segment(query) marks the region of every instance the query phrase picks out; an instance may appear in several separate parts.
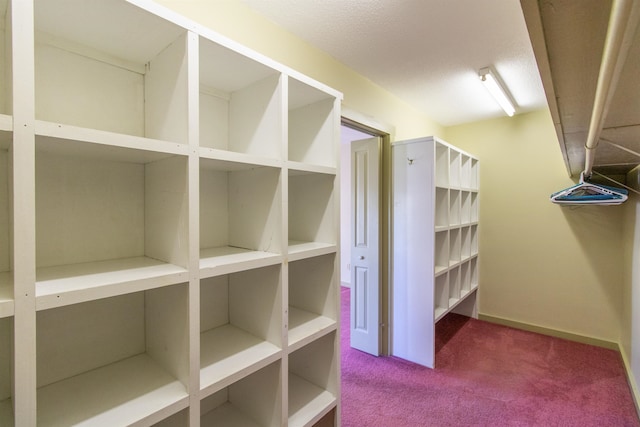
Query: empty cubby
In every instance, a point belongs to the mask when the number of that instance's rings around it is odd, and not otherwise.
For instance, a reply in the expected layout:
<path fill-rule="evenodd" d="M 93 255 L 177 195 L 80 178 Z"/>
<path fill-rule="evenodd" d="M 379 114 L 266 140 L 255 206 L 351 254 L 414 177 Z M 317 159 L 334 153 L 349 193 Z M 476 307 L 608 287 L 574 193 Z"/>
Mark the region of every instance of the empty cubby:
<path fill-rule="evenodd" d="M 457 228 L 450 230 L 449 255 L 449 265 L 451 266 L 456 264 L 460 262 L 461 258 L 461 230 Z"/>
<path fill-rule="evenodd" d="M 471 193 L 467 191 L 462 191 L 461 194 L 461 224 L 469 224 L 471 221 L 471 201 L 472 203 Z"/>
<path fill-rule="evenodd" d="M 449 149 L 446 145 L 435 143 L 435 185 L 438 187 L 449 188 Z"/>
<path fill-rule="evenodd" d="M 441 231 L 436 233 L 435 234 L 435 251 L 434 255 L 435 275 L 447 270 L 450 262 L 449 243 L 449 231 Z"/>
<path fill-rule="evenodd" d="M 461 230 L 461 258 L 463 261 L 467 259 L 471 256 L 471 227 L 462 227 Z"/>
<path fill-rule="evenodd" d="M 13 280 L 11 272 L 12 246 L 11 242 L 12 230 L 11 210 L 12 202 L 12 193 L 10 173 L 11 167 L 11 163 L 10 150 L 12 141 L 10 132 L 0 132 L 0 318 L 3 317 L 3 313 L 9 313 L 12 311 L 13 291 Z"/>
<path fill-rule="evenodd" d="M 0 15 L 2 19 L 0 27 L 0 114 L 8 115 L 12 114 L 12 108 L 11 103 L 13 98 L 12 93 L 11 71 L 12 69 L 12 51 L 10 47 L 12 42 L 12 37 L 11 30 L 14 26 L 11 24 L 12 16 L 10 6 L 10 1 L 4 1 L 0 3 Z"/>
<path fill-rule="evenodd" d="M 283 153 L 282 106 L 283 102 L 281 75 L 273 69 L 207 39 L 201 36 L 199 45 L 200 59 L 199 111 L 200 123 L 200 146 L 263 157 L 282 159 Z"/>
<path fill-rule="evenodd" d="M 475 192 L 470 194 L 470 222 L 478 222 L 479 218 L 479 197 L 478 193 Z"/>
<path fill-rule="evenodd" d="M 471 256 L 477 255 L 478 253 L 478 227 L 477 225 L 473 225 L 470 229 L 470 246 Z"/>
<path fill-rule="evenodd" d="M 436 321 L 440 319 L 447 311 L 449 306 L 449 274 L 443 274 L 434 278 L 434 307 L 435 305 L 434 320 Z"/>
<path fill-rule="evenodd" d="M 461 158 L 460 181 L 461 187 L 467 189 L 471 188 L 471 159 L 469 156 L 462 154 Z"/>
<path fill-rule="evenodd" d="M 281 356 L 283 326 L 282 287 L 281 266 L 277 265 L 248 270 L 231 274 L 201 279 L 200 292 L 200 319 L 201 339 L 200 348 L 201 356 L 200 384 L 204 397 L 213 394 L 236 380 L 269 364 Z"/>
<path fill-rule="evenodd" d="M 290 253 L 321 246 L 336 246 L 336 229 L 338 220 L 334 204 L 336 179 L 335 175 L 329 174 L 305 172 L 294 170 L 289 170 L 289 186 L 288 221 L 289 249 Z"/>
<path fill-rule="evenodd" d="M 478 285 L 478 259 L 477 257 L 470 260 L 470 275 L 471 289 L 475 289 Z"/>
<path fill-rule="evenodd" d="M 449 301 L 448 306 L 451 307 L 459 301 L 461 293 L 460 270 L 457 266 L 456 268 L 452 268 L 449 272 Z"/>
<path fill-rule="evenodd" d="M 335 331 L 316 340 L 289 354 L 288 389 L 289 400 L 288 425 L 294 427 L 311 426 L 336 406 L 338 397 L 338 360 L 339 354 L 336 339 Z"/>
<path fill-rule="evenodd" d="M 449 191 L 446 189 L 437 187 L 435 190 L 435 225 L 436 229 L 449 226 Z"/>
<path fill-rule="evenodd" d="M 289 262 L 289 283 L 288 332 L 288 342 L 289 350 L 295 349 L 314 339 L 336 328 L 338 315 L 336 294 L 337 290 L 337 285 L 335 281 L 336 257 L 335 253 L 321 256 Z"/>
<path fill-rule="evenodd" d="M 105 292 L 123 293 L 133 290 L 125 285 L 151 287 L 184 281 L 186 277 L 187 255 L 188 212 L 187 157 L 179 155 L 36 136 L 36 248 L 38 309 L 47 308 L 105 296 Z"/>
<path fill-rule="evenodd" d="M 450 190 L 449 201 L 449 224 L 453 226 L 459 225 L 461 222 L 461 191 L 457 190 Z"/>
<path fill-rule="evenodd" d="M 334 113 L 335 105 L 335 99 L 326 93 L 296 79 L 289 78 L 288 97 L 288 160 L 313 165 L 331 167 L 335 168 L 337 159 L 336 145 L 332 143 L 339 125 Z"/>
<path fill-rule="evenodd" d="M 475 190 L 479 190 L 479 164 L 477 159 L 471 159 L 470 168 L 470 187 Z"/>
<path fill-rule="evenodd" d="M 166 287 L 50 309 L 37 312 L 37 422 L 42 425 L 73 425 L 87 423 L 102 425 L 131 425 L 163 415 L 170 415 L 188 406 L 189 347 L 189 328 L 188 285 L 184 283 Z"/>
<path fill-rule="evenodd" d="M 277 361 L 235 382 L 202 400 L 201 401 L 201 417 L 200 426 L 205 427 L 271 427 L 282 426 L 282 398 L 281 363 Z"/>
<path fill-rule="evenodd" d="M 12 399 L 13 389 L 12 385 L 13 381 L 13 317 L 0 318 L 0 425 L 5 426 L 14 426 L 13 415 L 13 403 Z"/>
<path fill-rule="evenodd" d="M 281 170 L 276 168 L 200 158 L 200 260 L 201 278 L 233 271 L 234 267 L 242 268 L 243 263 L 252 262 L 267 262 L 276 263 L 280 261 L 279 255 L 282 250 L 282 209 Z"/>
<path fill-rule="evenodd" d="M 461 265 L 460 273 L 460 277 L 461 299 L 470 291 L 471 287 L 471 262 L 469 261 Z"/>
<path fill-rule="evenodd" d="M 461 184 L 461 174 L 460 170 L 461 166 L 461 154 L 456 150 L 450 150 L 449 155 L 449 184 L 451 188 L 460 188 Z"/>
<path fill-rule="evenodd" d="M 127 2 L 99 1 L 88 3 L 82 0 L 34 0 L 36 38 L 35 53 L 35 108 L 36 119 L 68 125 L 187 144 L 188 119 L 187 115 L 188 39 L 186 30 L 157 16 L 150 14 Z"/>

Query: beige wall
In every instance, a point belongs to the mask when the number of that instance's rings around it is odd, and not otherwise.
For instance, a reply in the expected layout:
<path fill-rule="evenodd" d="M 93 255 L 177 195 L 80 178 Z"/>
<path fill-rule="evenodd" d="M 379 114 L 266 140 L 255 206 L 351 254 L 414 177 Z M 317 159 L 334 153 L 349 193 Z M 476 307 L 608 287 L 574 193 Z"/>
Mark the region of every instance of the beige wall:
<path fill-rule="evenodd" d="M 281 28 L 248 8 L 238 0 L 157 0 L 155 1 L 249 48 L 344 93 L 343 106 L 358 113 L 373 122 L 395 127 L 395 139 L 405 139 L 435 134 L 442 135 L 442 127 L 431 119 L 326 54 Z"/>
<path fill-rule="evenodd" d="M 552 204 L 548 199 L 550 194 L 574 184 L 567 174 L 549 114 L 546 110 L 512 117 L 492 120 L 447 128 L 445 139 L 480 158 L 480 254 L 480 313 L 491 316 L 612 342 L 619 342 L 621 324 L 623 264 L 622 235 L 623 206 L 567 208 Z"/>
<path fill-rule="evenodd" d="M 343 92 L 343 106 L 370 120 L 395 128 L 394 140 L 399 140 L 429 135 L 437 135 L 481 158 L 481 295 L 480 313 L 609 341 L 619 341 L 622 291 L 621 207 L 590 207 L 578 209 L 561 208 L 548 202 L 549 194 L 573 184 L 567 175 L 548 112 L 544 111 L 448 128 L 444 128 L 342 64 L 250 10 L 237 0 L 155 0 L 162 4 L 254 50 Z"/>

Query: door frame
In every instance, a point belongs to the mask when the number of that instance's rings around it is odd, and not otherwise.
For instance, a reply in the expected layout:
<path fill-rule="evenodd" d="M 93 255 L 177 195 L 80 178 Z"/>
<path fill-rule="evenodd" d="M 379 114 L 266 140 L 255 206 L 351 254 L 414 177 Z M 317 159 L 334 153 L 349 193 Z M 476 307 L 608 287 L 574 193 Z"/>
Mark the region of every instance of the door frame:
<path fill-rule="evenodd" d="M 395 131 L 394 127 L 377 122 L 369 117 L 343 107 L 342 109 L 341 126 L 345 126 L 373 136 L 379 137 L 381 141 L 380 145 L 379 186 L 380 190 L 379 197 L 379 264 L 379 282 L 380 310 L 379 317 L 381 325 L 380 338 L 380 354 L 385 356 L 390 354 L 391 347 L 390 342 L 391 338 L 389 321 L 391 314 L 391 261 L 390 257 L 391 229 L 391 141 Z"/>

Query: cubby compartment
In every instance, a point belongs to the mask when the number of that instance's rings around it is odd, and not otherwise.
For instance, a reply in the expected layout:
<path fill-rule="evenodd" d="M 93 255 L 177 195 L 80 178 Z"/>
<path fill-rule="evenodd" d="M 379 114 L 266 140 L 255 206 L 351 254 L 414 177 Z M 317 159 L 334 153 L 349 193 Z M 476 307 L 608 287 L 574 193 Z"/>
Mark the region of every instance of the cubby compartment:
<path fill-rule="evenodd" d="M 471 188 L 472 184 L 471 183 L 471 158 L 465 154 L 461 155 L 460 182 L 462 188 L 467 189 Z"/>
<path fill-rule="evenodd" d="M 155 427 L 189 427 L 189 408 L 186 408 L 152 425 Z"/>
<path fill-rule="evenodd" d="M 470 187 L 475 190 L 479 190 L 479 164 L 477 159 L 471 159 L 470 164 Z"/>
<path fill-rule="evenodd" d="M 453 307 L 460 299 L 461 291 L 460 270 L 459 266 L 450 270 L 449 275 L 449 298 L 448 307 Z"/>
<path fill-rule="evenodd" d="M 445 145 L 439 143 L 435 143 L 435 183 L 436 187 L 449 188 L 449 148 Z"/>
<path fill-rule="evenodd" d="M 471 288 L 472 290 L 477 288 L 478 286 L 478 257 L 471 259 L 469 264 L 470 266 L 470 278 Z"/>
<path fill-rule="evenodd" d="M 474 192 L 475 193 L 471 193 L 470 200 L 470 221 L 475 223 L 479 221 L 479 197 L 478 193 Z"/>
<path fill-rule="evenodd" d="M 335 195 L 336 176 L 332 174 L 313 173 L 290 169 L 288 173 L 288 216 L 289 260 L 294 260 L 306 256 L 313 256 L 336 251 L 337 226 L 336 222 Z"/>
<path fill-rule="evenodd" d="M 200 157 L 200 273 L 202 278 L 241 270 L 275 264 L 282 261 L 282 198 L 281 169 L 256 165 L 216 160 Z"/>
<path fill-rule="evenodd" d="M 11 138 L 11 132 L 4 132 L 0 130 L 0 318 L 7 316 L 13 315 L 13 278 L 11 261 L 12 257 L 12 215 L 11 211 L 12 201 L 12 193 L 10 172 L 11 168 L 11 159 L 10 152 L 12 143 Z"/>
<path fill-rule="evenodd" d="M 333 142 L 339 125 L 335 111 L 335 98 L 324 92 L 294 78 L 289 78 L 288 95 L 288 160 L 309 165 L 321 166 L 333 168 L 337 168 L 337 147 Z"/>
<path fill-rule="evenodd" d="M 449 186 L 452 188 L 461 188 L 461 154 L 456 150 L 451 149 L 449 155 Z"/>
<path fill-rule="evenodd" d="M 200 351 L 200 386 L 204 397 L 214 393 L 243 377 L 262 368 L 280 358 L 282 353 L 283 316 L 282 275 L 280 264 L 225 275 L 201 279 L 200 292 L 200 328 L 201 332 Z"/>
<path fill-rule="evenodd" d="M 449 209 L 449 225 L 454 226 L 460 225 L 461 221 L 461 191 L 457 190 L 450 190 Z"/>
<path fill-rule="evenodd" d="M 464 261 L 468 259 L 471 255 L 471 227 L 462 227 L 461 230 L 461 260 Z"/>
<path fill-rule="evenodd" d="M 450 261 L 449 242 L 449 231 L 441 231 L 435 233 L 435 248 L 434 259 L 435 273 L 436 275 L 448 269 Z"/>
<path fill-rule="evenodd" d="M 436 188 L 435 197 L 435 224 L 436 230 L 448 227 L 449 225 L 449 197 L 448 190 L 444 188 Z"/>
<path fill-rule="evenodd" d="M 449 265 L 452 266 L 460 262 L 461 260 L 461 229 L 456 228 L 450 230 L 449 255 Z"/>
<path fill-rule="evenodd" d="M 275 70 L 201 36 L 199 44 L 199 67 L 200 146 L 254 156 L 276 159 L 283 159 L 283 140 L 282 115 L 283 95 L 281 74 Z"/>
<path fill-rule="evenodd" d="M 45 310 L 37 312 L 37 417 L 39 425 L 73 425 L 85 423 L 95 425 L 129 425 L 162 419 L 188 407 L 189 345 L 189 331 L 188 284 L 183 283 L 175 285 Z"/>
<path fill-rule="evenodd" d="M 173 153 L 150 151 L 36 135 L 36 146 L 36 285 L 37 309 L 44 309 L 182 282 L 187 279 L 188 204 L 187 156 Z"/>
<path fill-rule="evenodd" d="M 0 27 L 0 121 L 10 121 L 10 116 L 12 113 L 12 107 L 13 91 L 11 79 L 12 71 L 12 48 L 11 50 L 12 37 L 11 30 L 13 27 L 11 23 L 11 1 L 20 1 L 18 0 L 4 0 L 0 2 L 0 18 L 1 16 Z"/>
<path fill-rule="evenodd" d="M 448 274 L 442 274 L 442 275 L 435 277 L 434 286 L 434 301 L 435 309 L 434 320 L 437 321 L 447 312 L 449 304 L 449 279 Z"/>
<path fill-rule="evenodd" d="M 288 408 L 288 427 L 296 427 L 311 426 L 337 406 L 339 381 L 338 375 L 338 362 L 339 352 L 336 332 L 331 332 L 297 350 L 289 355 L 288 390 L 289 403 Z"/>
<path fill-rule="evenodd" d="M 12 381 L 13 373 L 13 317 L 0 318 L 0 425 L 10 427 L 14 425 L 13 408 L 12 396 L 13 392 Z"/>
<path fill-rule="evenodd" d="M 478 254 L 478 227 L 477 225 L 473 225 L 470 229 L 470 256 L 474 256 Z"/>
<path fill-rule="evenodd" d="M 466 262 L 461 265 L 460 272 L 460 280 L 461 298 L 464 298 L 468 294 L 471 289 L 471 262 Z"/>
<path fill-rule="evenodd" d="M 281 363 L 277 361 L 231 384 L 225 388 L 209 396 L 201 401 L 201 419 L 200 426 L 205 427 L 274 427 L 283 425 L 282 418 L 282 408 Z"/>
<path fill-rule="evenodd" d="M 471 221 L 471 206 L 472 200 L 471 193 L 467 191 L 461 191 L 461 224 L 469 224 Z"/>
<path fill-rule="evenodd" d="M 187 30 L 124 1 L 97 0 L 89 3 L 83 0 L 34 0 L 36 38 L 35 53 L 35 119 L 76 127 L 93 129 L 184 144 L 188 144 L 188 95 Z"/>
<path fill-rule="evenodd" d="M 289 352 L 297 349 L 337 328 L 337 285 L 335 281 L 336 257 L 335 253 L 306 259 L 289 263 L 289 277 L 288 340 Z"/>

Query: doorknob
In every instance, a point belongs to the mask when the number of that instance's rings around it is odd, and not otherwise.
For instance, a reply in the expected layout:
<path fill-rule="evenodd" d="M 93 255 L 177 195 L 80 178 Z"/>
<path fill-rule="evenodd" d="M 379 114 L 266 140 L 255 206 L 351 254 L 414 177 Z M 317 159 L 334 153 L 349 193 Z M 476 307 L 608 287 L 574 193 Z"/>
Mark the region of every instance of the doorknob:
<path fill-rule="evenodd" d="M 359 255 L 359 259 L 361 260 L 364 260 L 365 258 L 365 257 L 361 255 L 360 257 Z"/>

